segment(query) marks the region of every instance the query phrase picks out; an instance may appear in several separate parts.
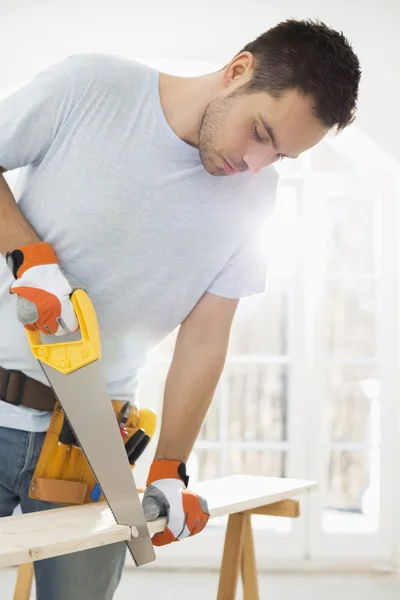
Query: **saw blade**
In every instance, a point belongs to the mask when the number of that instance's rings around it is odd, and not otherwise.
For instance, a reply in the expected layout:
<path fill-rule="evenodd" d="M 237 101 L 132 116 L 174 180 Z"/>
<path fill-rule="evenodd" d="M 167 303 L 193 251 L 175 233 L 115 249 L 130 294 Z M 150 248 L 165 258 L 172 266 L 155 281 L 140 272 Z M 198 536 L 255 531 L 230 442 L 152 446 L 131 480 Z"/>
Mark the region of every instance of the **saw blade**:
<path fill-rule="evenodd" d="M 59 402 L 76 437 L 101 488 L 108 505 L 117 523 L 129 526 L 134 536 L 126 544 L 136 567 L 155 561 L 155 553 L 133 475 L 101 368 L 99 359 L 67 375 L 38 360 L 55 396 Z"/>

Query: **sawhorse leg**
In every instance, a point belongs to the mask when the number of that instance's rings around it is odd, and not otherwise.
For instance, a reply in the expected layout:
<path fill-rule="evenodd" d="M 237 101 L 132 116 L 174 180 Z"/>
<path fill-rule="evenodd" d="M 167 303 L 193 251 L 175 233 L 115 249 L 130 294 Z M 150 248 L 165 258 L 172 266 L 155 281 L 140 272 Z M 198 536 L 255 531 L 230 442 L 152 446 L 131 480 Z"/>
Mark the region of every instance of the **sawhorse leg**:
<path fill-rule="evenodd" d="M 30 596 L 33 579 L 34 571 L 33 563 L 26 563 L 18 566 L 17 579 L 14 594 L 14 600 L 29 600 Z"/>
<path fill-rule="evenodd" d="M 237 586 L 240 571 L 242 577 L 244 600 L 259 600 L 257 571 L 253 537 L 251 521 L 251 515 L 256 514 L 297 518 L 300 514 L 298 501 L 290 500 L 285 500 L 249 511 L 233 514 L 229 516 L 225 539 L 224 550 L 220 572 L 217 600 L 234 600 L 236 596 Z"/>

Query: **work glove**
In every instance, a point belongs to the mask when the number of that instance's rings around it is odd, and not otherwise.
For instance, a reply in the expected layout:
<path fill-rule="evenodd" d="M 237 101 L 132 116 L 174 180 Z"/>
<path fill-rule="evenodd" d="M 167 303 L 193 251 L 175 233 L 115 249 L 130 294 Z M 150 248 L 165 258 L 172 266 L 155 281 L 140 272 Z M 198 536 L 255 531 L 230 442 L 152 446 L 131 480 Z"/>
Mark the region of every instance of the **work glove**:
<path fill-rule="evenodd" d="M 152 541 L 154 546 L 162 546 L 199 533 L 204 529 L 208 521 L 210 514 L 206 499 L 187 489 L 189 478 L 186 474 L 186 465 L 176 460 L 155 460 L 151 465 L 142 502 L 143 509 L 146 521 L 152 521 L 160 517 L 167 517 L 167 524 L 164 531 L 153 536 Z"/>
<path fill-rule="evenodd" d="M 17 317 L 27 330 L 39 329 L 42 333 L 60 336 L 78 330 L 79 324 L 70 297 L 73 291 L 71 280 L 66 277 L 61 270 L 57 257 L 52 247 L 46 242 L 37 243 L 23 246 L 6 255 L 7 263 L 11 269 L 16 280 L 10 288 L 10 293 L 17 295 Z"/>

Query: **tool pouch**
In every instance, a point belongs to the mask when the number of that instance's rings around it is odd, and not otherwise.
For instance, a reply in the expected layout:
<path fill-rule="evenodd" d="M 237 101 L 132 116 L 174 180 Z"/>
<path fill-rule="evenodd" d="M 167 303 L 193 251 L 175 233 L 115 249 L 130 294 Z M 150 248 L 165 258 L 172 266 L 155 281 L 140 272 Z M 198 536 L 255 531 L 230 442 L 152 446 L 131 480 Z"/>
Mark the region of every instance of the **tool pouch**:
<path fill-rule="evenodd" d="M 60 404 L 56 402 L 52 417 L 30 485 L 29 497 L 67 506 L 84 504 L 104 500 L 102 492 L 83 452 L 66 418 Z M 146 448 L 156 429 L 156 416 L 154 412 L 148 409 L 140 409 L 118 400 L 111 401 L 117 418 L 119 417 L 121 434 L 124 442 L 131 468 L 133 468 L 137 460 Z M 124 420 L 120 421 L 121 412 L 125 413 Z"/>

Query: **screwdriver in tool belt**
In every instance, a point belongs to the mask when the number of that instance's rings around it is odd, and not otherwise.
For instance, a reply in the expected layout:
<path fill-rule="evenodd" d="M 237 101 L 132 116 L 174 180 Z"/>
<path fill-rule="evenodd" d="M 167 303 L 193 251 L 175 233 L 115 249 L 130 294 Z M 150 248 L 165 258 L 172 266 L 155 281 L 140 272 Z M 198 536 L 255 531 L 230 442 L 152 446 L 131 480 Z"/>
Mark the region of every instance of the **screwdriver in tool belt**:
<path fill-rule="evenodd" d="M 117 419 L 118 425 L 119 425 L 122 437 L 125 438 L 129 436 L 129 434 L 125 426 L 129 416 L 130 412 L 130 402 L 128 401 L 123 404 L 123 405 L 118 414 Z M 102 494 L 101 487 L 97 481 L 90 494 L 90 499 L 93 501 L 98 501 Z"/>
<path fill-rule="evenodd" d="M 117 419 L 121 432 L 122 437 L 125 438 L 129 436 L 129 434 L 125 426 L 128 420 L 130 412 L 130 402 L 128 401 L 124 403 L 124 404 L 119 412 Z"/>

